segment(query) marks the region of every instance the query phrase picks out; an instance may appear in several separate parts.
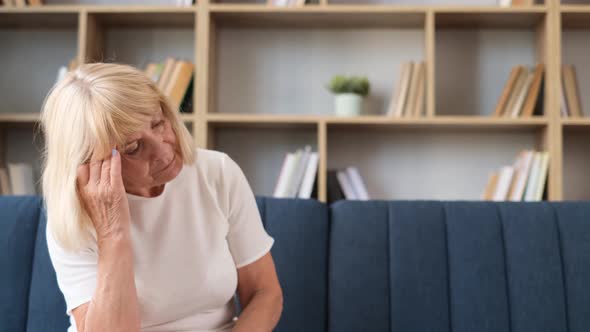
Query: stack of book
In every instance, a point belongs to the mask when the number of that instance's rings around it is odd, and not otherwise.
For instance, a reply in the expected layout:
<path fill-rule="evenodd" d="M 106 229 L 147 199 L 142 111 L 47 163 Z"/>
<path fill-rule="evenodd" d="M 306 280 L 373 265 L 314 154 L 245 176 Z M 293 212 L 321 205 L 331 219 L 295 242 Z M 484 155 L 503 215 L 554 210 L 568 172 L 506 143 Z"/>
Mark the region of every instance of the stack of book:
<path fill-rule="evenodd" d="M 145 73 L 155 82 L 162 93 L 167 96 L 173 107 L 184 113 L 192 113 L 192 105 L 194 77 L 194 64 L 189 61 L 179 60 L 168 56 L 164 63 L 149 63 L 145 69 Z"/>
<path fill-rule="evenodd" d="M 306 0 L 267 0 L 267 5 L 271 6 L 280 7 L 297 7 L 304 6 L 306 2 Z"/>
<path fill-rule="evenodd" d="M 584 117 L 581 104 L 578 83 L 574 65 L 562 65 L 561 94 L 561 113 L 562 117 L 570 117 L 575 118 Z"/>
<path fill-rule="evenodd" d="M 541 201 L 545 195 L 548 171 L 549 159 L 548 151 L 522 150 L 513 164 L 509 166 L 504 166 L 497 171 L 492 172 L 489 176 L 488 182 L 483 195 L 483 200 L 502 201 Z"/>
<path fill-rule="evenodd" d="M 40 0 L 2 0 L 1 2 L 0 0 L 0 5 L 2 5 L 6 7 L 18 7 L 35 6 L 42 6 L 44 1 Z"/>
<path fill-rule="evenodd" d="M 498 3 L 501 7 L 520 6 L 531 6 L 535 4 L 535 0 L 499 0 Z"/>
<path fill-rule="evenodd" d="M 387 116 L 396 117 L 418 117 L 423 115 L 425 108 L 426 76 L 426 66 L 425 62 L 404 62 L 401 66 L 401 74 L 397 83 L 394 87 L 388 108 Z"/>
<path fill-rule="evenodd" d="M 518 65 L 512 69 L 510 75 L 496 106 L 493 116 L 498 117 L 506 117 L 510 118 L 527 117 L 543 114 L 544 64 L 537 64 L 534 69 L 530 69 L 522 65 Z"/>
<path fill-rule="evenodd" d="M 25 163 L 8 163 L 7 168 L 3 167 L 0 167 L 0 195 L 36 195 L 37 191 L 35 185 L 32 165 Z"/>
<path fill-rule="evenodd" d="M 327 178 L 327 200 L 329 204 L 342 199 L 353 200 L 368 200 L 370 199 L 364 182 L 361 177 L 357 168 L 352 166 L 347 167 L 328 169 Z"/>
<path fill-rule="evenodd" d="M 293 152 L 286 153 L 274 190 L 273 197 L 280 198 L 308 198 L 317 197 L 317 181 L 318 153 L 312 151 L 310 145 L 306 145 L 304 148 L 300 148 Z"/>

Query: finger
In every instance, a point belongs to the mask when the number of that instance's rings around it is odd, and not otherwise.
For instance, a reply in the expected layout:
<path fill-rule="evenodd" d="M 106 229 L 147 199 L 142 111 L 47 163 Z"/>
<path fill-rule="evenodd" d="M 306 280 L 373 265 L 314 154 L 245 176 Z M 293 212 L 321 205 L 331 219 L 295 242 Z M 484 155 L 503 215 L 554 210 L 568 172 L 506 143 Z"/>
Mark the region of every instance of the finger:
<path fill-rule="evenodd" d="M 102 164 L 101 173 L 101 182 L 105 184 L 110 184 L 110 174 L 111 162 L 111 158 L 112 157 L 108 156 L 103 160 Z"/>
<path fill-rule="evenodd" d="M 77 172 L 77 182 L 80 187 L 83 187 L 87 185 L 89 180 L 89 165 L 86 163 L 79 166 L 78 165 Z"/>
<path fill-rule="evenodd" d="M 121 172 L 121 159 L 119 151 L 115 149 L 113 149 L 111 160 L 110 171 L 110 182 L 113 187 L 117 187 L 122 188 L 123 184 Z"/>
<path fill-rule="evenodd" d="M 93 184 L 97 184 L 100 183 L 100 175 L 102 164 L 102 160 L 92 160 L 90 163 L 90 174 L 89 183 Z"/>

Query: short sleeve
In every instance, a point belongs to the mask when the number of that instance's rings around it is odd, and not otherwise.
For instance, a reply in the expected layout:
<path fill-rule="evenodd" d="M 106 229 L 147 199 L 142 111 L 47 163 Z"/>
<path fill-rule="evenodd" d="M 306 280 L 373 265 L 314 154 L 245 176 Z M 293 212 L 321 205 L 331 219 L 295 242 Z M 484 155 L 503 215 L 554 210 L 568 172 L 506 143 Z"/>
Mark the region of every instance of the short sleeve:
<path fill-rule="evenodd" d="M 66 251 L 56 242 L 48 228 L 46 228 L 46 236 L 49 255 L 56 274 L 58 285 L 65 298 L 66 306 L 66 313 L 70 316 L 72 310 L 81 305 L 90 301 L 95 291 L 97 279 L 98 255 L 96 251 L 90 248 L 75 253 Z"/>
<path fill-rule="evenodd" d="M 227 218 L 229 225 L 228 233 L 226 238 L 237 269 L 254 262 L 259 259 L 269 252 L 275 240 L 265 231 L 262 221 L 256 202 L 255 196 L 243 172 L 237 163 L 226 154 L 224 154 L 223 171 L 223 175 L 225 190 L 227 194 L 228 204 Z"/>

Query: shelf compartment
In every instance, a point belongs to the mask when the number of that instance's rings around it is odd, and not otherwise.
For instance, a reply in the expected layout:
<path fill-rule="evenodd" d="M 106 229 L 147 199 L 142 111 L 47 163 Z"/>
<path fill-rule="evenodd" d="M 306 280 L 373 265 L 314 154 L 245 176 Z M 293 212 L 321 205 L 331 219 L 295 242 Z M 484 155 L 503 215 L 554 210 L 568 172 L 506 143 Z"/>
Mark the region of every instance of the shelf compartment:
<path fill-rule="evenodd" d="M 562 45 L 561 58 L 561 63 L 574 66 L 578 87 L 578 92 L 582 113 L 586 116 L 590 115 L 590 94 L 585 93 L 590 85 L 590 62 L 587 57 L 590 53 L 590 46 L 587 41 L 590 30 L 590 9 L 584 13 L 569 13 L 579 18 L 579 22 L 575 20 L 571 20 L 566 14 L 562 14 L 561 47 Z M 580 119 L 570 119 L 576 121 Z"/>
<path fill-rule="evenodd" d="M 215 59 L 211 67 L 211 80 L 209 113 L 272 114 L 317 115 L 333 115 L 334 95 L 325 87 L 336 74 L 367 76 L 371 85 L 371 92 L 363 102 L 363 114 L 372 115 L 384 114 L 387 109 L 394 85 L 398 79 L 402 62 L 411 60 L 418 61 L 425 58 L 424 27 L 413 29 L 387 28 L 376 28 L 356 29 L 352 26 L 340 29 L 328 28 L 310 29 L 305 23 L 302 29 L 290 26 L 272 29 L 253 27 L 242 27 L 228 26 L 215 15 L 211 24 L 211 59 Z"/>
<path fill-rule="evenodd" d="M 487 27 L 481 28 L 477 26 L 469 30 L 451 25 L 444 24 L 445 14 L 437 14 L 435 18 L 437 27 L 435 34 L 436 72 L 435 76 L 436 106 L 435 115 L 454 116 L 491 116 L 494 112 L 507 80 L 513 67 L 517 65 L 525 65 L 532 69 L 539 62 L 544 62 L 545 48 L 547 37 L 543 30 L 549 19 L 545 14 L 539 13 L 541 19 L 534 28 L 530 27 L 493 28 Z"/>
<path fill-rule="evenodd" d="M 590 139 L 590 122 L 586 119 L 578 119 L 574 120 L 568 119 L 562 121 L 567 125 L 563 127 L 563 162 L 562 166 L 563 186 L 563 200 L 590 200 L 590 175 L 587 170 L 590 168 L 590 156 L 587 143 Z"/>
<path fill-rule="evenodd" d="M 149 63 L 155 62 L 164 63 L 168 57 L 173 57 L 179 60 L 189 61 L 196 65 L 197 61 L 195 56 L 196 34 L 196 10 L 188 8 L 168 8 L 163 12 L 153 7 L 128 12 L 114 11 L 110 8 L 91 10 L 83 19 L 83 31 L 86 35 L 82 57 L 85 62 L 109 62 L 124 63 L 135 67 L 143 71 Z"/>
<path fill-rule="evenodd" d="M 457 131 L 450 127 L 434 131 L 405 127 L 397 127 L 387 131 L 380 131 L 368 128 L 353 131 L 335 126 L 328 126 L 327 151 L 327 164 L 328 169 L 356 166 L 366 185 L 371 199 L 398 200 L 430 199 L 445 200 L 480 200 L 488 179 L 489 173 L 505 165 L 511 165 L 521 149 L 540 149 L 543 130 L 526 132 L 518 131 L 509 132 L 495 131 Z"/>
<path fill-rule="evenodd" d="M 40 112 L 44 98 L 55 83 L 61 66 L 67 66 L 70 60 L 76 57 L 78 53 L 77 45 L 78 33 L 77 24 L 64 28 L 56 28 L 50 29 L 29 27 L 25 29 L 0 27 L 0 43 L 2 47 L 0 54 L 0 62 L 4 68 L 0 79 L 0 99 L 2 103 L 0 113 L 5 118 L 9 112 L 20 115 Z"/>
<path fill-rule="evenodd" d="M 239 164 L 250 184 L 253 191 L 256 195 L 272 196 L 286 152 L 292 152 L 308 144 L 312 147 L 312 151 L 318 151 L 318 135 L 317 126 L 312 126 L 293 128 L 267 128 L 263 129 L 250 127 L 246 128 L 223 127 L 208 128 L 209 136 L 208 147 L 226 153 Z"/>

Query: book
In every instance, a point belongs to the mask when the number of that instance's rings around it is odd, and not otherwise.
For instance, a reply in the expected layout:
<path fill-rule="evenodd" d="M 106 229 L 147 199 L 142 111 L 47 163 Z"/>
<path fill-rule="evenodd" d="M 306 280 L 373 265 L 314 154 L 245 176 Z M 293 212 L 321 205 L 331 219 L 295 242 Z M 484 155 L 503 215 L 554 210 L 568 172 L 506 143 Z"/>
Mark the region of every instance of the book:
<path fill-rule="evenodd" d="M 562 117 L 566 117 L 566 118 L 570 116 L 569 106 L 566 99 L 565 84 L 563 77 L 561 77 L 560 82 L 560 112 Z"/>
<path fill-rule="evenodd" d="M 580 99 L 577 81 L 575 70 L 573 65 L 563 65 L 562 72 L 562 78 L 565 91 L 565 97 L 567 102 L 569 113 L 573 117 L 579 118 L 583 116 L 582 112 Z"/>
<path fill-rule="evenodd" d="M 412 117 L 414 109 L 416 106 L 416 102 L 420 81 L 421 72 L 423 71 L 423 67 L 421 63 L 415 63 L 413 66 L 412 76 L 409 87 L 408 95 L 408 99 L 404 108 L 404 117 Z"/>
<path fill-rule="evenodd" d="M 510 117 L 515 118 L 519 117 L 527 95 L 535 76 L 534 72 L 529 72 L 527 75 L 525 80 L 518 94 L 514 104 L 512 110 L 506 110 L 510 112 Z"/>
<path fill-rule="evenodd" d="M 13 195 L 36 195 L 36 187 L 35 189 L 33 170 L 31 165 L 26 163 L 8 163 L 7 165 L 10 181 L 10 186 Z"/>
<path fill-rule="evenodd" d="M 536 107 L 541 103 L 543 96 L 542 90 L 543 86 L 544 76 L 544 64 L 537 64 L 534 71 L 533 78 L 530 89 L 523 106 L 522 113 L 522 117 L 528 117 L 533 116 Z"/>
<path fill-rule="evenodd" d="M 365 185 L 361 177 L 357 168 L 355 167 L 347 167 L 345 170 L 352 185 L 353 189 L 355 193 L 355 197 L 360 200 L 369 200 L 369 196 Z"/>
<path fill-rule="evenodd" d="M 540 170 L 541 164 L 541 152 L 534 152 L 533 160 L 527 181 L 527 183 L 524 197 L 524 201 L 531 202 L 529 201 L 534 201 L 536 190 L 537 182 Z"/>
<path fill-rule="evenodd" d="M 545 151 L 540 153 L 540 161 L 538 177 L 536 180 L 536 184 L 533 199 L 535 201 L 541 201 L 547 180 L 549 160 L 549 153 Z"/>
<path fill-rule="evenodd" d="M 292 173 L 295 166 L 295 153 L 288 152 L 285 156 L 283 162 L 279 175 L 278 179 L 275 186 L 273 197 L 278 198 L 282 198 L 287 197 L 288 187 L 288 183 Z"/>
<path fill-rule="evenodd" d="M 426 87 L 426 66 L 425 62 L 421 62 L 419 66 L 418 76 L 417 90 L 415 98 L 412 112 L 415 117 L 419 117 L 423 115 L 424 110 Z"/>
<path fill-rule="evenodd" d="M 508 193 L 514 172 L 514 168 L 511 166 L 503 166 L 499 172 L 497 185 L 493 197 L 493 201 L 503 201 L 507 199 Z"/>
<path fill-rule="evenodd" d="M 176 60 L 171 57 L 167 57 L 164 63 L 162 71 L 157 83 L 158 88 L 164 93 L 164 89 L 166 88 L 168 81 L 174 69 Z"/>
<path fill-rule="evenodd" d="M 292 178 L 290 183 L 288 197 L 296 198 L 296 197 L 302 182 L 303 178 L 311 152 L 311 146 L 307 145 L 303 149 L 299 149 L 300 153 L 300 158 L 298 158 L 298 162 L 295 169 L 294 174 Z"/>
<path fill-rule="evenodd" d="M 527 78 L 529 74 L 529 70 L 524 66 L 522 71 L 520 71 L 519 75 L 511 92 L 510 91 L 510 96 L 507 102 L 505 107 L 502 112 L 502 116 L 507 117 L 511 116 L 511 113 L 515 106 L 524 86 L 526 83 Z"/>
<path fill-rule="evenodd" d="M 337 174 L 337 179 L 340 186 L 344 195 L 347 200 L 356 200 L 357 198 L 350 179 L 348 176 L 347 172 L 344 170 L 338 170 L 336 176 Z"/>
<path fill-rule="evenodd" d="M 343 193 L 338 181 L 337 176 L 338 169 L 327 169 L 327 204 L 331 204 L 337 201 L 345 198 L 344 193 Z"/>
<path fill-rule="evenodd" d="M 489 201 L 493 200 L 498 180 L 499 173 L 497 172 L 491 172 L 488 177 L 488 181 L 482 197 L 483 199 Z"/>
<path fill-rule="evenodd" d="M 401 66 L 399 79 L 397 83 L 394 87 L 390 101 L 387 113 L 388 116 L 394 116 L 399 117 L 400 115 L 396 113 L 398 109 L 397 105 L 401 97 L 402 99 L 402 88 L 407 80 L 410 73 L 411 68 L 411 64 L 408 62 L 404 62 Z"/>
<path fill-rule="evenodd" d="M 191 62 L 187 61 L 177 61 L 174 69 L 165 88 L 165 94 L 176 109 L 179 109 L 182 101 L 186 93 L 193 75 L 194 66 Z"/>
<path fill-rule="evenodd" d="M 502 115 L 516 83 L 517 79 L 519 78 L 520 74 L 524 68 L 523 66 L 515 66 L 511 71 L 507 82 L 506 83 L 499 100 L 497 104 L 494 112 L 494 116 L 498 117 Z"/>
<path fill-rule="evenodd" d="M 511 201 L 521 201 L 523 198 L 524 192 L 526 185 L 527 180 L 530 170 L 534 154 L 534 151 L 522 150 L 514 165 L 515 171 L 514 180 L 512 186 L 510 190 L 508 199 Z"/>
<path fill-rule="evenodd" d="M 394 116 L 398 117 L 402 117 L 404 114 L 404 110 L 406 106 L 408 98 L 409 92 L 409 88 L 410 86 L 415 65 L 411 60 L 407 65 L 407 71 L 406 76 L 403 77 L 400 94 L 398 100 L 397 98 L 394 114 Z"/>
<path fill-rule="evenodd" d="M 60 82 L 63 78 L 64 78 L 68 71 L 68 68 L 65 66 L 60 66 L 59 70 L 58 68 L 58 72 L 55 82 L 56 83 Z"/>
<path fill-rule="evenodd" d="M 0 167 L 0 195 L 12 195 L 12 191 L 10 187 L 10 179 L 8 174 L 8 170 L 6 168 L 2 167 L 1 169 Z"/>
<path fill-rule="evenodd" d="M 303 178 L 303 180 L 297 196 L 299 198 L 311 198 L 313 190 L 313 186 L 316 180 L 318 162 L 319 160 L 317 152 L 311 152 Z"/>

